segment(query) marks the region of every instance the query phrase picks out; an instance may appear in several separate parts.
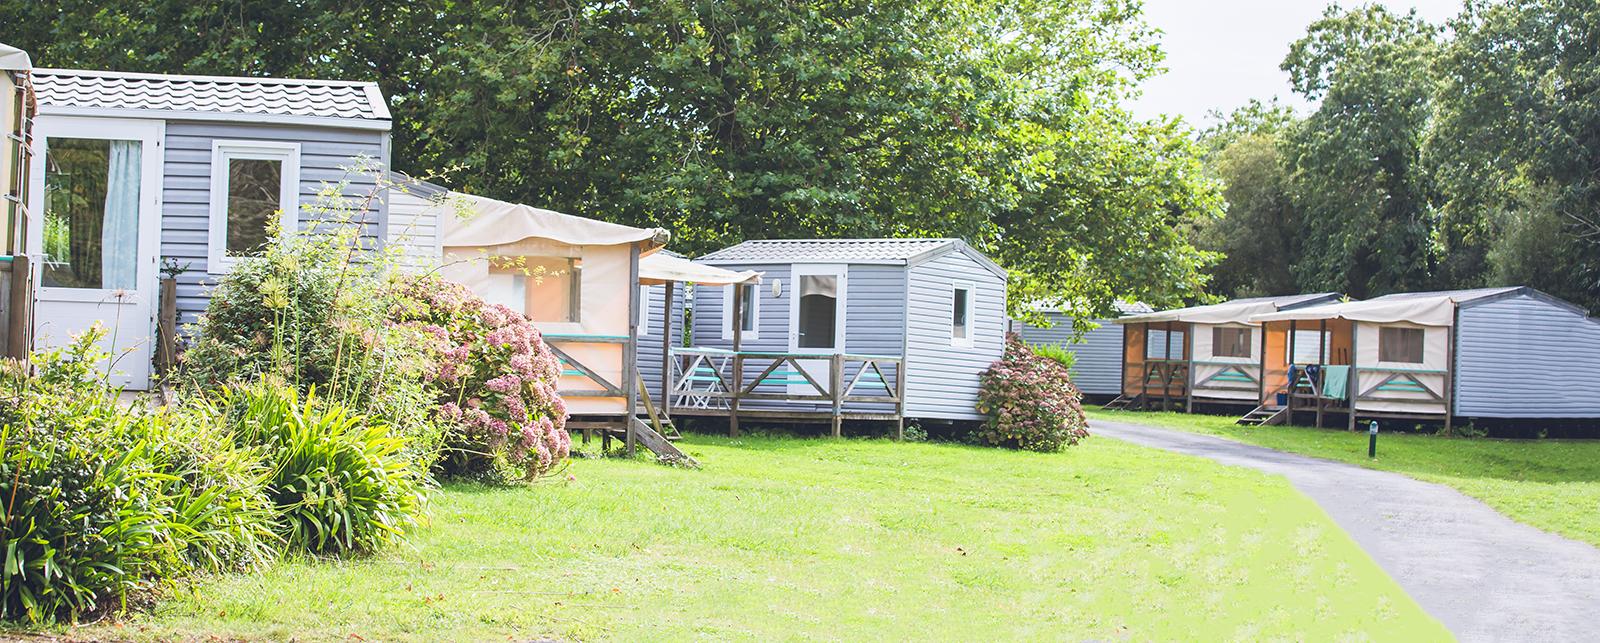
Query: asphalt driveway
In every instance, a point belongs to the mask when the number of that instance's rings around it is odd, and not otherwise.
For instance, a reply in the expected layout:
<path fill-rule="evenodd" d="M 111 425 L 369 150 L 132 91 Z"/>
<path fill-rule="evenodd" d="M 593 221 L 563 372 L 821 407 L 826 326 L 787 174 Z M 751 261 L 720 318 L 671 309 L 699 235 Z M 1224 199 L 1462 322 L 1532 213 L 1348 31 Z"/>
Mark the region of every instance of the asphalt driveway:
<path fill-rule="evenodd" d="M 1281 475 L 1316 502 L 1427 611 L 1464 641 L 1600 641 L 1600 549 L 1512 521 L 1484 504 L 1446 486 L 1419 481 L 1403 475 L 1249 445 L 1220 438 L 1124 422 L 1093 421 L 1091 430 L 1098 435 Z"/>

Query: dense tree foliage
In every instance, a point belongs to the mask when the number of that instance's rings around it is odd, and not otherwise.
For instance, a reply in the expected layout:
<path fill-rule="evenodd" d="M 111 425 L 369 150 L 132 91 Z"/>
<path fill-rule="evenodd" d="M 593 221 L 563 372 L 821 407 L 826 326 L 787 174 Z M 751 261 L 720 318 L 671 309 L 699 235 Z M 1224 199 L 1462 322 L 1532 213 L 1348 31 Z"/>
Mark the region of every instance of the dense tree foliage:
<path fill-rule="evenodd" d="M 1206 133 L 1208 171 L 1226 183 L 1228 210 L 1224 220 L 1201 225 L 1197 246 L 1230 255 L 1218 266 L 1213 292 L 1228 295 L 1338 289 L 1362 297 L 1416 289 L 1528 284 L 1600 311 L 1600 5 L 1584 0 L 1476 0 L 1442 32 L 1409 14 L 1396 14 L 1376 6 L 1328 10 L 1292 48 L 1282 67 L 1290 73 L 1294 90 L 1318 104 L 1306 117 L 1274 116 L 1259 106 L 1240 110 Z M 1281 248 L 1288 248 L 1291 280 L 1283 281 L 1286 265 L 1272 260 Z"/>
<path fill-rule="evenodd" d="M 1221 210 L 1217 189 L 1207 180 L 1185 129 L 1176 122 L 1136 120 L 1119 106 L 1140 81 L 1158 69 L 1160 54 L 1134 0 L 952 0 L 829 0 L 803 3 L 760 0 L 541 1 L 528 3 L 392 2 L 228 2 L 64 0 L 52 3 L 11 3 L 0 9 L 0 22 L 35 26 L 12 35 L 43 64 L 140 71 L 293 76 L 377 80 L 390 98 L 395 118 L 394 165 L 418 173 L 455 169 L 448 182 L 465 190 L 626 223 L 668 226 L 683 250 L 697 253 L 747 238 L 940 235 L 964 237 L 1015 271 L 1014 300 L 1047 299 L 1103 310 L 1114 296 L 1168 304 L 1198 292 L 1209 255 L 1190 247 L 1185 229 Z"/>

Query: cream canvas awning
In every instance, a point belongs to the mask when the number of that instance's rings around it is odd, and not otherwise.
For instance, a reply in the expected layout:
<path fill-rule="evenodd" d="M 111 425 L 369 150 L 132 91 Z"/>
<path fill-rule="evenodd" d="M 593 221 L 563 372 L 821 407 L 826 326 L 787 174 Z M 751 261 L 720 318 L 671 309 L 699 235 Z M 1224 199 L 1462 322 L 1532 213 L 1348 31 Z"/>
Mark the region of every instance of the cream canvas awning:
<path fill-rule="evenodd" d="M 1272 300 L 1252 300 L 1193 307 L 1128 316 L 1114 320 L 1117 324 L 1174 322 L 1215 324 L 1228 323 L 1247 323 L 1251 316 L 1276 311 L 1277 307 Z"/>
<path fill-rule="evenodd" d="M 1375 323 L 1410 323 L 1426 326 L 1453 326 L 1456 299 L 1449 295 L 1419 297 L 1411 296 L 1390 298 L 1386 297 L 1371 300 L 1309 307 L 1295 310 L 1256 315 L 1250 319 L 1254 323 L 1277 321 L 1339 319 Z"/>
<path fill-rule="evenodd" d="M 530 239 L 546 240 L 576 246 L 597 246 L 645 243 L 645 253 L 653 252 L 665 245 L 669 238 L 667 231 L 660 228 L 638 228 L 570 215 L 535 207 L 451 191 L 445 198 L 446 211 L 457 216 L 441 216 L 444 235 L 441 243 L 445 247 L 465 247 L 488 248 L 513 244 Z"/>
<path fill-rule="evenodd" d="M 761 280 L 761 273 L 752 271 L 737 272 L 662 253 L 656 253 L 640 260 L 639 275 L 640 283 L 646 285 L 657 285 L 668 282 L 693 283 L 707 285 L 727 285 Z"/>
<path fill-rule="evenodd" d="M 32 69 L 30 57 L 26 52 L 13 46 L 0 43 L 0 70 L 11 71 L 27 71 Z"/>

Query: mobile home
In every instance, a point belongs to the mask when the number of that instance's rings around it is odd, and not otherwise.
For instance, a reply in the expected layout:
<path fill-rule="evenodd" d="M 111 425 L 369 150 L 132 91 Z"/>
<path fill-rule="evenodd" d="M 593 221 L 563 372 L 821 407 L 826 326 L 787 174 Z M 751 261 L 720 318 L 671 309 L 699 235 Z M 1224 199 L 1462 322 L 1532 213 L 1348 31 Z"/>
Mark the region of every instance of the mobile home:
<path fill-rule="evenodd" d="M 1047 327 L 1015 321 L 1012 326 L 1019 336 L 1029 344 L 1057 346 L 1072 352 L 1075 357 L 1072 373 L 1072 381 L 1085 396 L 1109 400 L 1121 394 L 1123 337 L 1124 327 L 1115 323 L 1115 319 L 1131 315 L 1146 314 L 1154 311 L 1147 304 L 1118 301 L 1114 304 L 1118 317 L 1092 320 L 1093 328 L 1079 335 L 1074 327 L 1074 318 L 1060 309 L 1048 308 L 1040 311 L 1053 324 Z"/>
<path fill-rule="evenodd" d="M 1252 321 L 1262 325 L 1267 349 L 1257 416 L 1260 422 L 1288 422 L 1297 411 L 1315 413 L 1318 425 L 1327 413 L 1344 413 L 1353 428 L 1357 419 L 1391 417 L 1442 421 L 1447 427 L 1458 418 L 1600 418 L 1600 371 L 1591 366 L 1600 361 L 1600 323 L 1577 306 L 1528 287 L 1498 288 L 1396 294 L 1359 302 L 1329 304 L 1253 316 Z M 1303 351 L 1308 329 L 1316 345 Z"/>

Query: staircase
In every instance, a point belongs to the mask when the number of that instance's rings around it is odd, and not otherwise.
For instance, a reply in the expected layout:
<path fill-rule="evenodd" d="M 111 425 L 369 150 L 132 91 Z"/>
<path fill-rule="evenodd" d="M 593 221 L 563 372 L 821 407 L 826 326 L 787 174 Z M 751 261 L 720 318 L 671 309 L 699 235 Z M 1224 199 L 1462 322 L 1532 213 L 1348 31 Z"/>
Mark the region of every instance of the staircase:
<path fill-rule="evenodd" d="M 1137 400 L 1138 396 L 1131 396 L 1120 395 L 1103 406 L 1101 410 L 1112 411 L 1116 411 L 1127 410 L 1130 405 L 1134 404 Z"/>
<path fill-rule="evenodd" d="M 1287 408 L 1274 405 L 1260 405 L 1237 420 L 1235 424 L 1247 426 L 1277 425 L 1285 422 L 1287 414 Z"/>

